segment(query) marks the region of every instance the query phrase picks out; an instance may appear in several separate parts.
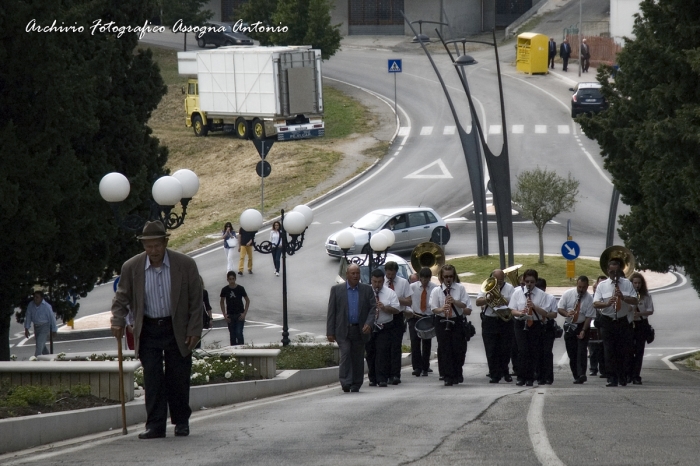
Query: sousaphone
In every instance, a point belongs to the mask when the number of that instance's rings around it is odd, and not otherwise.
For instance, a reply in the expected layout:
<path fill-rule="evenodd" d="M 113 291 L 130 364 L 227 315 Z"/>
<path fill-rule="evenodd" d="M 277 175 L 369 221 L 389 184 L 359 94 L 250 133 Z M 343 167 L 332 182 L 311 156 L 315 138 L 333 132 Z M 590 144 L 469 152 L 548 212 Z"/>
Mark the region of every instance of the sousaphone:
<path fill-rule="evenodd" d="M 427 267 L 430 269 L 433 276 L 436 276 L 441 267 L 445 264 L 445 255 L 443 249 L 438 245 L 432 242 L 424 242 L 417 245 L 413 250 L 411 254 L 411 264 L 414 270 L 418 273 L 422 267 Z"/>
<path fill-rule="evenodd" d="M 634 272 L 636 263 L 633 253 L 628 249 L 622 246 L 617 245 L 613 245 L 604 250 L 600 257 L 599 263 L 602 270 L 607 277 L 608 273 L 608 263 L 613 258 L 618 258 L 624 263 L 623 270 L 625 277 L 628 277 Z"/>

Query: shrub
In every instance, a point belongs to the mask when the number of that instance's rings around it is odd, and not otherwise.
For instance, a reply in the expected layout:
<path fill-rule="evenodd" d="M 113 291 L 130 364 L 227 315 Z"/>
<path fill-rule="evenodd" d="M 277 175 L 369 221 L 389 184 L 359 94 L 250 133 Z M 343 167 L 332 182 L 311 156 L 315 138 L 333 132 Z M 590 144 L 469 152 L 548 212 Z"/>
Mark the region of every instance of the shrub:
<path fill-rule="evenodd" d="M 9 407 L 45 406 L 47 406 L 55 402 L 55 394 L 51 387 L 45 386 L 33 386 L 28 385 L 12 387 L 9 391 L 4 404 Z"/>

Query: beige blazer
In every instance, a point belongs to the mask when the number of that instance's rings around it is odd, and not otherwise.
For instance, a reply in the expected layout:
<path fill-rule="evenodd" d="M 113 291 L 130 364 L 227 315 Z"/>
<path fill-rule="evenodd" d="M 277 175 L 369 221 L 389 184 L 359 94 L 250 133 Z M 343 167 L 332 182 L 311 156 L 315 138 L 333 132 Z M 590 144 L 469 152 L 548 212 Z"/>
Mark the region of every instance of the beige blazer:
<path fill-rule="evenodd" d="M 201 336 L 202 329 L 203 301 L 201 283 L 197 266 L 194 260 L 186 255 L 167 249 L 170 263 L 171 283 L 171 313 L 175 337 L 180 351 L 183 356 L 187 356 L 191 352 L 184 343 L 187 336 Z M 143 324 L 145 301 L 144 297 L 146 252 L 133 257 L 123 264 L 117 291 L 113 299 L 111 310 L 112 314 L 111 325 L 125 327 L 128 311 L 127 305 L 133 310 L 134 318 L 134 335 L 135 353 L 138 358 L 140 332 Z"/>

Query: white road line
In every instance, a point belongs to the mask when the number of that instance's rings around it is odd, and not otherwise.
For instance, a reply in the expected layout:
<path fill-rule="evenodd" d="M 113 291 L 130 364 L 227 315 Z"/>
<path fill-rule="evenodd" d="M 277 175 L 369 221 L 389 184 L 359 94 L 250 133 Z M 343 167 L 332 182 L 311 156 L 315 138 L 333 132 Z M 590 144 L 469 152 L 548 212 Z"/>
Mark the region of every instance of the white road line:
<path fill-rule="evenodd" d="M 398 136 L 408 136 L 410 133 L 411 127 L 400 127 L 399 131 Z"/>
<path fill-rule="evenodd" d="M 421 128 L 420 135 L 422 136 L 427 135 L 431 135 L 433 130 L 433 127 L 431 126 L 425 126 Z"/>
<path fill-rule="evenodd" d="M 502 129 L 501 125 L 490 125 L 489 128 L 488 133 L 491 134 L 501 134 Z"/>
<path fill-rule="evenodd" d="M 456 131 L 456 126 L 445 126 L 443 130 L 443 135 L 454 135 Z"/>
<path fill-rule="evenodd" d="M 391 157 L 389 160 L 369 175 L 343 192 L 329 199 L 322 203 L 317 205 L 312 208 L 314 210 L 318 209 L 353 191 L 361 186 L 365 183 L 373 178 L 379 174 L 395 160 L 395 157 Z"/>
<path fill-rule="evenodd" d="M 528 427 L 528 431 L 534 452 L 541 464 L 545 466 L 566 466 L 558 457 L 552 448 L 549 442 L 543 418 L 544 399 L 547 391 L 547 389 L 540 390 L 539 388 L 534 390 L 527 418 Z"/>
<path fill-rule="evenodd" d="M 535 133 L 538 134 L 546 134 L 547 132 L 547 126 L 545 125 L 535 125 Z"/>
<path fill-rule="evenodd" d="M 570 131 L 571 129 L 569 125 L 558 125 L 557 130 L 558 128 L 558 134 L 570 134 Z"/>
<path fill-rule="evenodd" d="M 671 361 L 672 358 L 675 358 L 680 356 L 689 355 L 694 353 L 700 350 L 700 348 L 698 348 L 693 350 L 675 354 L 667 356 L 661 359 L 671 370 L 675 370 L 677 371 L 679 370 L 677 366 L 672 362 Z"/>
<path fill-rule="evenodd" d="M 524 132 L 524 125 L 513 125 L 512 128 L 512 133 L 515 134 L 523 134 Z"/>

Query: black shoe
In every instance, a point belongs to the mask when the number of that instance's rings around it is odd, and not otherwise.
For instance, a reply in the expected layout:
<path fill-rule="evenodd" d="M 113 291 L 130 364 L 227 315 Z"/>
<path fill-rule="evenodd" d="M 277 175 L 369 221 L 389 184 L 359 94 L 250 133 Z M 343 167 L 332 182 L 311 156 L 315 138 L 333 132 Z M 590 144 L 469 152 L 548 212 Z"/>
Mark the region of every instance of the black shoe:
<path fill-rule="evenodd" d="M 524 386 L 526 382 L 523 380 L 518 380 L 516 383 L 517 386 Z"/>
<path fill-rule="evenodd" d="M 580 378 L 573 380 L 573 384 L 582 384 L 585 382 Z"/>
<path fill-rule="evenodd" d="M 618 385 L 618 383 L 613 381 L 606 383 L 606 387 L 617 387 Z"/>
<path fill-rule="evenodd" d="M 627 385 L 627 381 L 626 378 L 623 378 L 623 379 L 619 381 L 619 385 L 621 386 L 625 386 Z"/>
<path fill-rule="evenodd" d="M 239 270 L 238 275 L 242 276 L 244 274 L 242 273 L 244 272 L 240 271 Z"/>
<path fill-rule="evenodd" d="M 608 378 L 607 374 L 601 373 L 599 374 L 599 378 Z"/>
<path fill-rule="evenodd" d="M 525 385 L 529 387 L 532 387 L 534 384 L 532 380 L 528 380 Z"/>
<path fill-rule="evenodd" d="M 378 386 L 377 385 L 377 383 L 375 382 L 369 382 L 369 386 L 372 387 Z"/>
<path fill-rule="evenodd" d="M 360 388 L 361 387 L 351 387 L 350 391 L 353 392 L 359 392 Z"/>
<path fill-rule="evenodd" d="M 545 385 L 546 383 L 546 381 L 544 380 L 539 380 L 537 381 L 538 385 Z"/>
<path fill-rule="evenodd" d="M 422 371 L 421 374 L 421 376 L 426 377 L 428 376 L 428 371 Z"/>
<path fill-rule="evenodd" d="M 492 378 L 494 377 L 490 378 L 489 383 L 495 384 L 499 383 L 500 379 L 498 378 Z"/>
<path fill-rule="evenodd" d="M 509 383 L 513 381 L 513 379 L 510 375 L 506 375 L 504 378 L 504 381 Z"/>
<path fill-rule="evenodd" d="M 463 375 L 459 375 L 458 378 L 458 382 L 456 383 L 463 383 L 464 381 Z"/>
<path fill-rule="evenodd" d="M 391 383 L 393 385 L 397 385 L 401 383 L 400 379 L 396 377 L 394 377 L 389 379 L 389 383 Z"/>
<path fill-rule="evenodd" d="M 350 386 L 343 386 L 341 387 L 343 391 L 344 392 L 350 392 Z"/>
<path fill-rule="evenodd" d="M 548 380 L 544 383 L 546 383 L 546 385 L 551 385 L 553 384 L 553 380 Z"/>
<path fill-rule="evenodd" d="M 633 380 L 633 384 L 638 385 L 642 385 L 642 382 L 641 377 L 635 377 Z"/>
<path fill-rule="evenodd" d="M 412 375 L 418 377 L 421 375 L 421 371 L 419 370 L 414 370 L 413 372 L 412 370 Z"/>
<path fill-rule="evenodd" d="M 387 387 L 387 383 L 385 382 L 379 382 L 378 385 L 380 387 Z"/>
<path fill-rule="evenodd" d="M 594 377 L 595 376 L 598 374 L 597 371 L 598 370 L 590 370 L 589 373 L 589 375 Z"/>
<path fill-rule="evenodd" d="M 431 373 L 434 371 L 432 369 L 428 368 L 427 372 Z"/>
<path fill-rule="evenodd" d="M 492 378 L 492 377 L 490 373 L 487 373 L 486 376 L 488 378 Z"/>
<path fill-rule="evenodd" d="M 253 274 L 253 271 L 251 270 L 248 271 L 249 274 Z"/>
<path fill-rule="evenodd" d="M 451 379 L 447 378 L 445 378 L 444 385 L 447 386 L 453 386 L 453 383 Z"/>
<path fill-rule="evenodd" d="M 174 430 L 175 436 L 182 436 L 180 437 L 188 436 L 190 432 L 189 425 L 187 424 L 180 424 L 176 425 Z"/>
<path fill-rule="evenodd" d="M 138 435 L 139 440 L 140 439 L 147 439 L 162 438 L 166 437 L 166 432 L 164 431 L 152 429 L 148 429 Z"/>
<path fill-rule="evenodd" d="M 441 380 L 445 380 L 445 377 L 444 376 L 440 376 L 439 379 L 439 380 L 443 381 Z"/>

